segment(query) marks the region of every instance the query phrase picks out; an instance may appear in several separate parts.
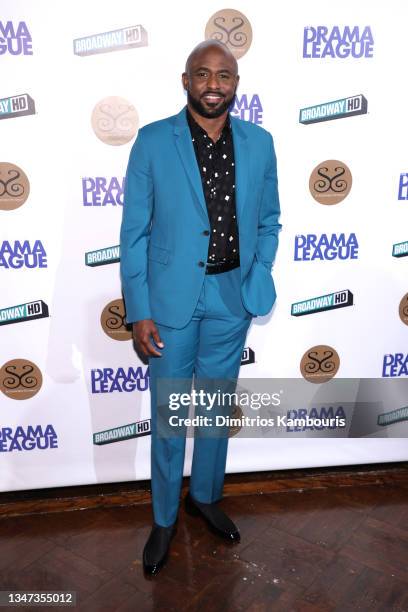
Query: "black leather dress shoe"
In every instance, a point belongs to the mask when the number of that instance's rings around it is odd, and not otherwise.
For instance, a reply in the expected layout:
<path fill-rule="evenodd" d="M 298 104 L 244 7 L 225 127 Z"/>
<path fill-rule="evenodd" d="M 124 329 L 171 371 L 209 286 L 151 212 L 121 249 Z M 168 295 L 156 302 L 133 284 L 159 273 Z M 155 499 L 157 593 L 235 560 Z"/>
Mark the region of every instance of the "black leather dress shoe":
<path fill-rule="evenodd" d="M 193 499 L 189 492 L 184 499 L 186 513 L 195 516 L 202 516 L 211 530 L 218 535 L 231 542 L 238 543 L 240 540 L 240 534 L 236 526 L 228 516 L 218 507 L 216 502 L 211 504 L 207 504 L 199 502 Z"/>
<path fill-rule="evenodd" d="M 157 574 L 166 562 L 168 555 L 170 543 L 177 530 L 177 526 L 176 523 L 168 527 L 163 527 L 154 523 L 149 537 L 143 551 L 143 567 L 145 575 L 149 576 L 153 576 Z"/>

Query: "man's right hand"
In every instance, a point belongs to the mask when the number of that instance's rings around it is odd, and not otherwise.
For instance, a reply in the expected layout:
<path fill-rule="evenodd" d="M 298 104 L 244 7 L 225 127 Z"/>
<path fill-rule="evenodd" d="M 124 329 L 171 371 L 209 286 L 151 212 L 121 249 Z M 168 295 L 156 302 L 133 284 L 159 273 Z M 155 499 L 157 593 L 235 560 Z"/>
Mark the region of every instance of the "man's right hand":
<path fill-rule="evenodd" d="M 160 357 L 161 353 L 156 350 L 151 342 L 151 337 L 160 348 L 164 348 L 164 344 L 161 340 L 158 331 L 154 322 L 152 319 L 145 319 L 133 323 L 132 328 L 134 340 L 137 348 L 145 357 L 154 356 Z"/>

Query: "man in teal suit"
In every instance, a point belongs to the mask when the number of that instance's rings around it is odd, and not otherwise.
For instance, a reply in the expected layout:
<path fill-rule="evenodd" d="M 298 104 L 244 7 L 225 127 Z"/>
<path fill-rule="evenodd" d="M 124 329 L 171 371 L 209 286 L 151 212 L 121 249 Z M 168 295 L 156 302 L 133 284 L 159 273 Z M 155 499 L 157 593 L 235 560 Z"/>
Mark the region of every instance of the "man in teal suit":
<path fill-rule="evenodd" d="M 237 62 L 227 47 L 211 39 L 198 45 L 189 56 L 182 79 L 187 95 L 187 105 L 179 114 L 143 127 L 132 148 L 127 171 L 121 237 L 121 274 L 128 322 L 132 322 L 134 339 L 139 352 L 148 357 L 150 367 L 152 435 L 151 444 L 151 471 L 154 524 L 143 553 L 144 571 L 150 575 L 156 574 L 165 562 L 176 526 L 184 464 L 185 436 L 168 438 L 158 435 L 160 379 L 194 380 L 237 379 L 246 336 L 252 317 L 267 314 L 273 306 L 276 296 L 271 270 L 277 249 L 280 211 L 277 186 L 276 159 L 271 135 L 260 127 L 230 116 L 228 111 L 239 82 Z M 202 517 L 214 532 L 233 543 L 239 541 L 239 530 L 218 505 L 222 495 L 229 436 L 204 436 L 195 437 L 189 492 L 184 503 L 188 512 Z"/>

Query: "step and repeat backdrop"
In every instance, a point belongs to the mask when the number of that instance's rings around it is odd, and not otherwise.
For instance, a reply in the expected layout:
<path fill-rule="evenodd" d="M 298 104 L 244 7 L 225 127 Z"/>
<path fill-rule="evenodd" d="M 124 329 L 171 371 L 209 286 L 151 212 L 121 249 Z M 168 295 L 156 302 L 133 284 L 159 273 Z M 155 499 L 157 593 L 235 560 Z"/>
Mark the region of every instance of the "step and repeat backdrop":
<path fill-rule="evenodd" d="M 308 381 L 312 388 L 323 373 L 326 380 L 349 379 L 380 382 L 408 378 L 408 195 L 406 45 L 407 4 L 401 1 L 358 3 L 346 0 L 339 7 L 320 0 L 265 4 L 239 1 L 227 6 L 214 0 L 193 5 L 188 1 L 136 3 L 124 0 L 74 3 L 45 0 L 3 0 L 0 17 L 0 487 L 2 491 L 150 478 L 150 409 L 149 368 L 137 357 L 126 322 L 119 275 L 119 233 L 123 203 L 124 178 L 130 149 L 141 126 L 178 112 L 187 102 L 180 80 L 189 51 L 203 39 L 214 38 L 227 44 L 238 59 L 241 82 L 230 113 L 267 129 L 275 136 L 283 226 L 274 274 L 278 297 L 271 315 L 253 319 L 242 358 L 241 380 L 292 378 Z M 375 429 L 360 427 L 358 438 L 339 433 L 336 423 L 326 426 L 323 417 L 342 417 L 341 404 L 313 408 L 313 417 L 323 418 L 321 426 L 287 427 L 285 437 L 241 438 L 237 429 L 231 431 L 227 472 L 408 460 L 408 395 L 398 394 L 399 399 L 383 407 Z M 188 439 L 184 474 L 189 474 L 193 440 Z"/>

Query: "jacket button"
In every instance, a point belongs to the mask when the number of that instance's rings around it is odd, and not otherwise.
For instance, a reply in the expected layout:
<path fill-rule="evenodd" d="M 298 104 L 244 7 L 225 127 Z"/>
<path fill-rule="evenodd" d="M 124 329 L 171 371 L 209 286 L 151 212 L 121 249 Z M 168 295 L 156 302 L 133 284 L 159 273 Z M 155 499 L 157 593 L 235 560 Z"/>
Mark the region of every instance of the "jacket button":
<path fill-rule="evenodd" d="M 199 261 L 198 264 L 200 267 L 204 267 L 205 265 L 206 264 L 202 261 Z"/>
<path fill-rule="evenodd" d="M 203 235 L 207 236 L 211 234 L 210 233 L 209 230 L 204 230 L 203 233 Z"/>

